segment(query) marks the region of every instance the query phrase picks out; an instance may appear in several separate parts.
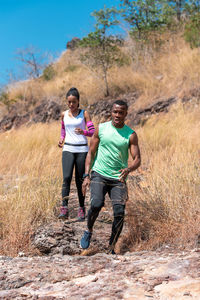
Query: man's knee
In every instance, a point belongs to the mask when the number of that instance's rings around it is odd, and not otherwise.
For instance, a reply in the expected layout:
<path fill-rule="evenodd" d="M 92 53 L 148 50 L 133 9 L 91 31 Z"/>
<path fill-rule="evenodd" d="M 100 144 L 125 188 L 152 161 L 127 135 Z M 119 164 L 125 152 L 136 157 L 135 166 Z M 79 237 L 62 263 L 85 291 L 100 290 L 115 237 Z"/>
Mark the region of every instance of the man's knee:
<path fill-rule="evenodd" d="M 92 212 L 99 212 L 101 210 L 102 206 L 101 205 L 96 203 L 97 204 L 91 204 L 91 207 L 90 208 Z"/>
<path fill-rule="evenodd" d="M 117 204 L 115 204 L 113 208 L 114 214 L 115 219 L 117 217 L 119 217 L 124 218 L 125 212 L 125 205 Z"/>
<path fill-rule="evenodd" d="M 97 212 L 99 212 L 103 206 L 103 201 L 95 199 L 96 200 L 92 199 L 91 203 L 91 207 L 90 207 L 92 211 Z"/>

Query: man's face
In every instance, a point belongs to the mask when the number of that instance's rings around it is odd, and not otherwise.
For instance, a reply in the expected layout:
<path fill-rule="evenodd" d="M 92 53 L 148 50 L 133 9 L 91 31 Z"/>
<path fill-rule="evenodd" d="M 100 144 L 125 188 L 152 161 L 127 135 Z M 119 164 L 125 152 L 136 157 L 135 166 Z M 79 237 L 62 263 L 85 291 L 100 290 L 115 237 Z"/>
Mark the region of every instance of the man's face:
<path fill-rule="evenodd" d="M 114 126 L 120 128 L 124 126 L 125 116 L 126 118 L 127 113 L 127 109 L 125 105 L 120 105 L 114 104 L 112 108 L 111 117 L 112 115 L 112 122 Z"/>

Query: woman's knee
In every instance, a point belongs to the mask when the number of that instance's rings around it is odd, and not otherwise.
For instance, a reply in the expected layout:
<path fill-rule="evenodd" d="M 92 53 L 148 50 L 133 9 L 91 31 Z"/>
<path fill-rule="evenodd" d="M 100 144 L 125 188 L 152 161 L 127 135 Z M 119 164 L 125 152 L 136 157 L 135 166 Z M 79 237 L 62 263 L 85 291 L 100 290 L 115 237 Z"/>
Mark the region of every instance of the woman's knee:
<path fill-rule="evenodd" d="M 63 184 L 70 184 L 71 182 L 71 176 L 64 176 L 63 179 Z"/>

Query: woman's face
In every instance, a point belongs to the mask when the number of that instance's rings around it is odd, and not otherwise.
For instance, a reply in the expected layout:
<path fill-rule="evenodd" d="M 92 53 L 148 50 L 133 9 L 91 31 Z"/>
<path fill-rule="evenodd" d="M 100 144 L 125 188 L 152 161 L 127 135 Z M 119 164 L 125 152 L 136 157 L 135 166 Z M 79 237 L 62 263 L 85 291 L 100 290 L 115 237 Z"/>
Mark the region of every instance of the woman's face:
<path fill-rule="evenodd" d="M 68 106 L 71 111 L 74 112 L 78 109 L 79 105 L 79 101 L 75 96 L 71 95 L 67 97 Z"/>

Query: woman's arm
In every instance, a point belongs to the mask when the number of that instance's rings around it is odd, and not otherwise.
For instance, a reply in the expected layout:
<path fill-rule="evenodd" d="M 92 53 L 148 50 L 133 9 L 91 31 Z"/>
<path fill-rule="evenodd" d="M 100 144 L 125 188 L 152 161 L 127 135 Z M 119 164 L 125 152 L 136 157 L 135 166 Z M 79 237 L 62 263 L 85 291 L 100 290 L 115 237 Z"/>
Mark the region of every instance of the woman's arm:
<path fill-rule="evenodd" d="M 88 112 L 86 111 L 84 111 L 84 116 L 86 125 L 88 129 L 87 131 L 86 129 L 84 130 L 80 128 L 76 128 L 75 130 L 76 134 L 81 134 L 85 136 L 92 137 L 94 133 L 95 130 L 93 122 L 92 123 L 91 118 Z"/>
<path fill-rule="evenodd" d="M 84 111 L 84 114 L 85 120 L 88 130 L 83 130 L 83 135 L 90 137 L 92 137 L 94 133 L 95 129 L 93 122 L 91 120 L 90 114 L 86 111 Z"/>
<path fill-rule="evenodd" d="M 65 132 L 64 117 L 64 112 L 62 112 L 61 117 L 61 132 L 60 139 L 58 143 L 58 145 L 60 148 L 64 145 L 63 144 L 65 137 L 66 133 Z"/>

